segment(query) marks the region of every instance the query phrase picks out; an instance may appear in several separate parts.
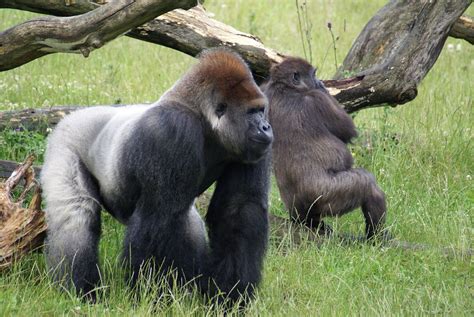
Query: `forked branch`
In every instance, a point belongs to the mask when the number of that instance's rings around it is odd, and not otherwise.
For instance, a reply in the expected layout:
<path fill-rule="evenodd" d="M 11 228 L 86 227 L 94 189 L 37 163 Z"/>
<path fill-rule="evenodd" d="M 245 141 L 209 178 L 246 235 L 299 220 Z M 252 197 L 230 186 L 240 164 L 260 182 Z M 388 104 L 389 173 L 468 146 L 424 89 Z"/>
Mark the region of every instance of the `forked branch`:
<path fill-rule="evenodd" d="M 467 17 L 459 18 L 470 4 L 471 0 L 448 1 L 396 1 L 392 0 L 375 15 L 365 27 L 348 54 L 335 79 L 323 81 L 330 91 L 348 112 L 386 104 L 395 105 L 406 103 L 416 97 L 418 85 L 436 61 L 448 35 L 458 36 L 467 40 L 472 39 L 472 25 Z M 231 47 L 243 56 L 250 66 L 257 81 L 261 81 L 268 76 L 269 68 L 283 59 L 284 55 L 264 46 L 259 39 L 252 35 L 244 33 L 213 19 L 200 6 L 187 11 L 177 10 L 163 15 L 141 26 L 137 26 L 139 20 L 134 19 L 133 29 L 127 35 L 142 40 L 166 46 L 193 56 L 208 48 L 223 45 Z M 55 51 L 81 52 L 86 55 L 93 49 L 103 44 L 101 40 L 95 41 L 94 31 L 88 35 L 78 35 L 72 39 L 59 37 L 59 42 L 40 40 L 30 47 L 26 48 L 23 42 L 18 45 L 24 49 L 23 62 L 19 63 L 20 58 L 11 54 L 7 57 L 5 49 L 0 48 L 0 71 L 14 67 L 37 57 Z M 74 15 L 93 10 L 90 14 L 94 15 L 100 9 L 123 1 L 110 2 L 97 10 L 98 4 L 105 1 L 23 0 L 18 1 L 0 0 L 0 8 L 5 7 L 59 15 Z M 11 30 L 11 29 L 0 34 L 0 46 Z M 124 8 L 117 16 L 126 15 L 127 20 L 132 17 Z M 10 34 L 10 46 L 14 46 L 15 40 Z M 132 13 L 140 16 L 140 21 L 146 20 L 143 14 Z M 132 28 L 132 24 L 128 23 L 121 30 Z M 82 15 L 67 20 L 73 22 Z M 179 2 L 188 5 L 188 1 L 183 0 Z M 147 2 L 151 1 L 137 1 L 132 4 Z M 171 1 L 159 1 L 159 3 L 168 3 Z M 354 77 L 343 79 L 348 76 Z"/>
<path fill-rule="evenodd" d="M 195 0 L 142 0 L 138 1 L 128 0 L 116 0 L 99 7 L 90 12 L 72 17 L 41 17 L 20 24 L 0 33 L 0 71 L 11 69 L 19 66 L 45 55 L 58 52 L 81 53 L 87 58 L 91 51 L 100 47 L 131 29 L 141 25 L 159 15 L 177 8 L 183 8 L 187 9 L 193 6 L 196 2 Z M 0 4 L 6 5 L 3 0 Z M 12 1 L 7 2 L 11 5 Z"/>

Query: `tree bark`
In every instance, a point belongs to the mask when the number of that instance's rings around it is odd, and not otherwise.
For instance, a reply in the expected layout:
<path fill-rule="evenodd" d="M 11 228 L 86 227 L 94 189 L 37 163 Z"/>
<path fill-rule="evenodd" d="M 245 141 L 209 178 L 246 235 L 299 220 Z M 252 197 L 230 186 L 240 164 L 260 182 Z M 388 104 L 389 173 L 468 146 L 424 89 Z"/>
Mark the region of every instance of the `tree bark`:
<path fill-rule="evenodd" d="M 209 17 L 201 5 L 187 11 L 177 10 L 169 12 L 134 29 L 126 34 L 131 37 L 175 49 L 194 57 L 204 50 L 210 48 L 223 45 L 231 47 L 246 60 L 257 80 L 262 80 L 267 77 L 270 67 L 282 61 L 284 55 L 264 46 L 257 37 L 240 31 L 230 26 Z M 0 0 L 0 8 L 5 7 L 31 11 L 39 13 L 67 16 L 79 14 L 92 10 L 99 5 L 83 0 L 75 0 L 73 4 L 67 6 L 63 0 L 42 0 L 38 1 L 26 0 L 18 1 Z"/>
<path fill-rule="evenodd" d="M 45 55 L 57 52 L 82 53 L 86 58 L 92 50 L 99 48 L 123 33 L 148 21 L 159 15 L 177 8 L 190 8 L 195 4 L 195 0 L 163 0 L 159 1 L 149 0 L 134 1 L 130 0 L 116 0 L 99 7 L 93 11 L 72 17 L 42 17 L 25 22 L 0 33 L 0 71 L 8 70 L 19 66 Z"/>
<path fill-rule="evenodd" d="M 104 4 L 108 1 L 102 0 L 93 0 L 95 1 L 87 0 L 0 0 L 0 8 L 8 8 L 21 10 L 44 14 L 47 14 L 57 16 L 69 16 L 82 14 L 97 8 L 100 4 Z"/>
<path fill-rule="evenodd" d="M 463 15 L 457 20 L 451 29 L 449 35 L 456 38 L 463 39 L 470 43 L 470 44 L 474 44 L 474 22 L 473 17 Z"/>
<path fill-rule="evenodd" d="M 0 111 L 0 131 L 7 128 L 12 129 L 24 129 L 34 131 L 41 133 L 46 133 L 48 128 L 52 128 L 66 115 L 78 109 L 84 108 L 84 106 L 62 106 L 60 107 L 54 107 L 46 109 L 27 109 L 16 111 Z M 111 105 L 114 106 L 124 106 L 122 105 Z"/>
<path fill-rule="evenodd" d="M 2 160 L 0 160 L 0 178 L 9 178 L 15 169 L 19 167 L 19 163 L 14 161 Z M 36 166 L 37 167 L 33 167 L 34 169 L 35 175 L 39 175 L 41 168 Z"/>
<path fill-rule="evenodd" d="M 365 108 L 386 104 L 395 105 L 404 103 L 416 97 L 418 84 L 430 69 L 437 58 L 451 27 L 469 4 L 471 0 L 465 0 L 446 2 L 437 1 L 430 3 L 423 1 L 392 1 L 378 12 L 366 26 L 349 53 L 335 80 L 323 81 L 330 92 L 344 107 L 349 113 Z M 251 68 L 258 82 L 268 76 L 269 68 L 283 59 L 284 55 L 266 47 L 256 37 L 241 32 L 211 18 L 200 7 L 188 11 L 178 10 L 165 14 L 142 26 L 136 28 L 126 34 L 138 39 L 170 47 L 194 56 L 206 48 L 222 45 L 230 46 L 244 57 Z M 0 7 L 16 8 L 44 13 L 52 13 L 60 15 L 73 15 L 94 9 L 98 4 L 83 0 L 40 0 L 36 1 L 28 0 L 15 1 L 7 0 L 0 0 Z M 358 75 L 352 78 L 341 80 L 346 73 Z"/>
<path fill-rule="evenodd" d="M 337 73 L 336 78 L 342 78 L 347 74 L 353 74 L 365 76 L 360 85 L 349 91 L 342 91 L 338 98 L 343 103 L 348 101 L 346 107 L 352 111 L 377 104 L 385 103 L 392 105 L 403 104 L 414 99 L 417 94 L 417 86 L 431 68 L 437 59 L 453 25 L 467 8 L 471 5 L 471 0 L 446 1 L 430 1 L 392 0 L 385 6 L 370 20 L 354 43 Z"/>
<path fill-rule="evenodd" d="M 284 59 L 284 55 L 264 46 L 259 38 L 253 35 L 242 32 L 230 26 L 211 18 L 201 6 L 199 6 L 187 11 L 179 10 L 172 11 L 144 25 L 130 31 L 127 35 L 135 38 L 168 47 L 182 52 L 192 56 L 196 56 L 202 51 L 209 48 L 220 46 L 228 46 L 241 55 L 248 64 L 252 71 L 257 82 L 260 82 L 266 78 L 272 65 L 279 63 Z"/>

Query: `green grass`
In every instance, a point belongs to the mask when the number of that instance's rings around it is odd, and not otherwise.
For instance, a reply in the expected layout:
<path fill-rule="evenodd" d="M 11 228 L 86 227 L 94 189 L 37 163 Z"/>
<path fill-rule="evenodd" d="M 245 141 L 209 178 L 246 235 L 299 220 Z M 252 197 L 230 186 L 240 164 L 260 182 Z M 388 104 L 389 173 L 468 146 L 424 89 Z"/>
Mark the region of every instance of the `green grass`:
<path fill-rule="evenodd" d="M 415 315 L 436 314 L 462 316 L 474 315 L 474 272 L 472 259 L 458 252 L 449 257 L 443 256 L 436 248 L 447 247 L 457 250 L 473 248 L 474 171 L 473 116 L 474 48 L 466 42 L 449 38 L 447 44 L 454 44 L 454 50 L 444 49 L 438 61 L 420 86 L 418 97 L 412 102 L 396 108 L 380 108 L 361 111 L 355 117 L 361 136 L 352 149 L 358 166 L 363 166 L 375 174 L 388 199 L 388 227 L 398 239 L 431 245 L 431 250 L 415 251 L 359 245 L 343 246 L 332 240 L 317 248 L 308 241 L 296 246 L 287 241 L 273 238 L 265 262 L 264 279 L 255 302 L 249 309 L 249 315 L 288 316 L 331 315 Z M 57 105 L 78 105 L 143 102 L 156 100 L 192 63 L 194 59 L 172 50 L 126 38 L 121 38 L 94 52 L 86 59 L 79 55 L 59 54 L 50 55 L 11 71 L 0 73 L 0 110 L 6 110 Z M 0 315 L 146 315 L 151 314 L 181 316 L 222 314 L 213 306 L 204 304 L 199 295 L 180 290 L 167 295 L 167 300 L 160 299 L 152 286 L 139 302 L 134 301 L 124 283 L 119 261 L 123 227 L 104 214 L 101 254 L 106 296 L 99 304 L 89 305 L 68 294 L 55 289 L 47 276 L 43 256 L 39 254 L 30 254 L 8 271 L 0 273 Z M 269 46 L 289 54 L 304 56 L 299 38 L 294 1 L 264 1 L 234 0 L 225 2 L 207 1 L 207 7 L 217 18 L 242 30 L 256 34 Z M 330 78 L 335 71 L 331 36 L 325 25 L 331 20 L 337 40 L 337 62 L 341 63 L 353 40 L 384 1 L 315 1 L 309 1 L 309 13 L 313 26 L 313 63 L 319 67 L 319 77 Z M 0 159 L 22 160 L 30 152 L 37 152 L 41 160 L 44 149 L 44 138 L 36 133 L 4 131 L 0 133 Z M 330 222 L 340 232 L 362 232 L 364 224 L 360 211 Z M 0 10 L 0 30 L 36 15 L 12 10 Z M 276 214 L 285 214 L 277 189 L 272 187 L 271 211 Z"/>

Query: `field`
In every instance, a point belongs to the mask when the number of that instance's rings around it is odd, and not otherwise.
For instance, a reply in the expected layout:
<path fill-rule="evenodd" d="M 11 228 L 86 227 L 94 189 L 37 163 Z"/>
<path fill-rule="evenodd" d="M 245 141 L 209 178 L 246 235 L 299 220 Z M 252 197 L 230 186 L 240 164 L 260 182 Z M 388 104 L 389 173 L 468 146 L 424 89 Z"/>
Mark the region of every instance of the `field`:
<path fill-rule="evenodd" d="M 417 98 L 412 102 L 395 108 L 385 107 L 360 111 L 354 118 L 361 136 L 352 148 L 357 165 L 372 171 L 384 190 L 388 201 L 388 228 L 400 240 L 429 245 L 426 250 L 405 250 L 397 248 L 383 248 L 365 244 L 343 245 L 336 239 L 330 239 L 318 248 L 308 241 L 295 245 L 289 238 L 279 239 L 272 237 L 265 263 L 264 278 L 255 301 L 248 309 L 249 316 L 258 316 L 435 315 L 474 316 L 474 264 L 472 258 L 461 251 L 474 247 L 473 211 L 474 207 L 474 121 L 473 110 L 474 88 L 474 47 L 463 41 L 449 38 L 438 61 L 420 86 Z M 155 101 L 193 62 L 193 58 L 169 49 L 123 37 L 94 52 L 86 59 L 79 55 L 57 54 L 44 57 L 19 68 L 0 74 L 0 111 L 32 107 L 42 108 L 56 105 L 92 105 L 118 103 L 138 103 Z M 8 271 L 0 273 L 0 315 L 36 316 L 41 315 L 144 315 L 197 316 L 223 314 L 219 308 L 204 303 L 198 294 L 181 291 L 172 292 L 165 301 L 160 299 L 152 286 L 139 302 L 134 301 L 124 283 L 119 261 L 123 227 L 104 214 L 102 228 L 101 257 L 106 295 L 96 306 L 83 303 L 72 294 L 58 291 L 49 280 L 42 254 L 31 254 Z M 386 1 L 314 1 L 309 1 L 308 13 L 312 24 L 312 63 L 319 67 L 319 78 L 330 78 L 364 25 Z M 259 36 L 265 44 L 287 54 L 304 56 L 298 28 L 297 12 L 293 1 L 265 1 L 233 0 L 229 1 L 206 1 L 206 6 L 218 19 L 239 29 Z M 45 143 L 44 137 L 34 132 L 1 131 L 0 136 L 0 159 L 23 160 L 27 153 L 36 152 L 42 160 Z M 364 224 L 361 212 L 357 212 L 329 222 L 339 232 L 362 233 Z M 12 10 L 0 10 L 0 31 L 36 15 Z M 271 213 L 286 215 L 276 188 L 272 186 Z M 326 25 L 329 20 L 338 39 L 335 43 L 336 61 L 331 35 Z M 443 255 L 439 248 L 452 249 L 450 257 Z M 472 6 L 467 14 L 474 15 Z"/>

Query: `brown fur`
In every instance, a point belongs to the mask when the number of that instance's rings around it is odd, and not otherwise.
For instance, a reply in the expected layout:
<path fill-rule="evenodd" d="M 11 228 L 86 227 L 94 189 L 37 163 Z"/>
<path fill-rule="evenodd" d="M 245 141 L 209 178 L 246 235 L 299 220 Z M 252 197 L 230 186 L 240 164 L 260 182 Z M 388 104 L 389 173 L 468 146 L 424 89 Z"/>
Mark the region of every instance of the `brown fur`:
<path fill-rule="evenodd" d="M 268 102 L 265 96 L 253 79 L 252 74 L 244 60 L 237 54 L 229 49 L 220 47 L 211 49 L 204 52 L 199 56 L 199 60 L 160 100 L 174 101 L 181 104 L 203 119 L 202 123 L 207 135 L 221 145 L 233 159 L 240 159 L 247 162 L 249 152 L 248 133 L 258 133 L 258 124 L 269 125 L 263 113 L 263 109 L 267 108 Z M 252 142 L 250 147 L 255 146 Z M 252 112 L 262 112 L 261 114 Z"/>
<path fill-rule="evenodd" d="M 321 220 L 322 217 L 342 215 L 358 207 L 362 207 L 366 222 L 366 233 L 369 238 L 379 231 L 384 222 L 386 209 L 384 194 L 377 185 L 373 176 L 365 170 L 353 167 L 353 158 L 346 144 L 357 134 L 352 120 L 333 97 L 329 95 L 319 80 L 314 77 L 315 70 L 310 64 L 300 58 L 289 58 L 273 68 L 268 82 L 262 87 L 269 100 L 270 108 L 270 121 L 274 130 L 273 156 L 275 173 L 281 196 L 293 220 L 304 223 L 311 227 L 319 227 L 321 231 L 328 232 Z"/>
<path fill-rule="evenodd" d="M 224 99 L 236 100 L 255 101 L 251 102 L 240 103 L 241 106 L 250 107 L 262 104 L 266 105 L 266 99 L 262 94 L 260 90 L 254 81 L 250 70 L 241 57 L 229 50 L 223 49 L 214 49 L 207 52 L 200 56 L 200 62 L 198 65 L 197 74 L 199 78 L 203 78 L 210 84 L 217 88 L 216 90 L 219 91 Z"/>

